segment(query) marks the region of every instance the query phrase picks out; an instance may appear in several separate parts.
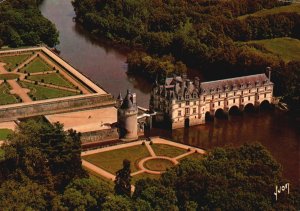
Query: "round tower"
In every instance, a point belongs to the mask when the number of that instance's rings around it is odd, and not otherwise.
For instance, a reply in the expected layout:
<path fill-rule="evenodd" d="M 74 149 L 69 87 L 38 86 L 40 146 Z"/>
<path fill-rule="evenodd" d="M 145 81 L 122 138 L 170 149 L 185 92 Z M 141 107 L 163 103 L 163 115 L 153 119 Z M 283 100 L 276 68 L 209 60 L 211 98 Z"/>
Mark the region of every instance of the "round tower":
<path fill-rule="evenodd" d="M 122 100 L 121 104 L 118 109 L 118 121 L 120 132 L 120 139 L 127 140 L 133 140 L 138 139 L 137 118 L 138 113 L 138 109 L 136 101 L 136 95 L 135 93 L 131 93 L 128 89 L 127 92 L 126 97 Z"/>

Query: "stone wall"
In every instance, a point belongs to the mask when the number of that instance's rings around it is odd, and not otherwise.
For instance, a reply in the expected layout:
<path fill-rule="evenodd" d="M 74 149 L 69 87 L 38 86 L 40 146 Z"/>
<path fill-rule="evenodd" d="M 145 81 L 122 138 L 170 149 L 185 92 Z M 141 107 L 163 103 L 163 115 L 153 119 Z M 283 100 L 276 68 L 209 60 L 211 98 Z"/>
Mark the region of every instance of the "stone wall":
<path fill-rule="evenodd" d="M 90 132 L 82 133 L 81 140 L 82 144 L 85 145 L 103 141 L 114 140 L 120 139 L 119 138 L 118 129 L 116 128 L 110 128 L 112 129 L 107 129 L 103 130 L 95 131 Z"/>
<path fill-rule="evenodd" d="M 111 106 L 115 106 L 115 101 L 110 94 L 92 94 L 88 95 L 84 95 L 69 97 L 54 99 L 33 102 L 27 103 L 14 104 L 10 105 L 0 106 L 0 122 L 10 121 L 15 120 L 19 118 L 25 118 L 40 115 L 46 115 L 67 112 L 82 110 L 86 109 L 106 107 Z"/>

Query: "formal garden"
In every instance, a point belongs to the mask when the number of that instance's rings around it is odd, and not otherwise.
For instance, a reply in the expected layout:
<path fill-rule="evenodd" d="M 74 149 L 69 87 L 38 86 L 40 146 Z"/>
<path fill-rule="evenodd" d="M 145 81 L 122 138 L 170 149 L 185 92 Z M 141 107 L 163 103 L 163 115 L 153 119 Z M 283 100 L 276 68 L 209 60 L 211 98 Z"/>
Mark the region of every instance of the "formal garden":
<path fill-rule="evenodd" d="M 22 53 L 10 54 L 0 53 L 0 105 L 14 104 L 15 103 L 58 98 L 79 95 L 86 91 L 84 85 L 75 78 L 67 71 L 63 68 L 52 58 L 40 51 L 29 51 Z"/>
<path fill-rule="evenodd" d="M 90 174 L 101 179 L 112 180 L 117 171 L 122 168 L 123 160 L 128 159 L 131 163 L 131 173 L 133 184 L 140 179 L 149 178 L 154 179 L 158 179 L 162 173 L 179 163 L 182 159 L 191 158 L 202 159 L 204 151 L 203 150 L 165 140 L 160 138 L 156 138 L 151 141 L 140 141 L 133 144 L 130 143 L 115 147 L 114 146 L 106 148 L 84 152 L 82 154 L 83 164 Z M 97 173 L 99 169 L 104 170 L 103 174 Z M 87 162 L 93 165 L 84 165 Z"/>

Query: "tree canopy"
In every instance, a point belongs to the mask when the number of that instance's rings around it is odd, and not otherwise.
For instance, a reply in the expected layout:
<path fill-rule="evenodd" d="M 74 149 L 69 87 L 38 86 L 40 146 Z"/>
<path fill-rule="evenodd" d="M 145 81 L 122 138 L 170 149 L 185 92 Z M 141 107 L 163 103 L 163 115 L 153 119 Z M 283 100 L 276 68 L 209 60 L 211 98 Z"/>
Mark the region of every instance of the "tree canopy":
<path fill-rule="evenodd" d="M 51 47 L 55 46 L 58 42 L 58 32 L 53 24 L 49 20 L 42 16 L 41 12 L 39 11 L 38 6 L 43 0 L 10 0 L 1 2 L 0 7 L 0 47 L 7 45 L 11 47 L 28 46 L 33 46 L 39 44 L 44 43 Z"/>

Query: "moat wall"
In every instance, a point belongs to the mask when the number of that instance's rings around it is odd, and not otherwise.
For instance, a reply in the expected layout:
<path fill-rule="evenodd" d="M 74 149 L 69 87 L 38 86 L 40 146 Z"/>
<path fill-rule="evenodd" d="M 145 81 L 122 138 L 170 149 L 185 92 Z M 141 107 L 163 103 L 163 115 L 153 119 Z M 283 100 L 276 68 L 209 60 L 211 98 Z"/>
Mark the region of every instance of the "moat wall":
<path fill-rule="evenodd" d="M 39 101 L 27 103 L 13 104 L 12 105 L 0 106 L 0 122 L 10 121 L 15 120 L 19 118 L 25 118 L 40 115 L 47 115 L 75 111 L 87 109 L 106 107 L 115 106 L 115 101 L 110 94 L 91 94 L 89 95 L 84 95 L 69 97 L 47 100 Z"/>

